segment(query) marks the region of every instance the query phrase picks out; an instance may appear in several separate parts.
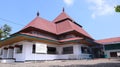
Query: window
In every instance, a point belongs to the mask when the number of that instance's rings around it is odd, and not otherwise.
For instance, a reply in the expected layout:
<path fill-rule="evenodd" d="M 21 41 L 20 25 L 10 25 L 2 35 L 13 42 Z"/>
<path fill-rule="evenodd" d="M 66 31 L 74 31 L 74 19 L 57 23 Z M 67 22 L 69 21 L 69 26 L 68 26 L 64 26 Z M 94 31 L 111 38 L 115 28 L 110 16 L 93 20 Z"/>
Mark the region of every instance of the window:
<path fill-rule="evenodd" d="M 110 57 L 117 57 L 117 52 L 110 52 Z"/>
<path fill-rule="evenodd" d="M 87 47 L 81 47 L 82 53 L 90 53 L 89 48 Z"/>
<path fill-rule="evenodd" d="M 120 43 L 116 43 L 118 44 L 111 44 L 103 46 L 105 47 L 105 50 L 113 50 L 117 49 L 115 50 L 120 49 Z"/>
<path fill-rule="evenodd" d="M 73 54 L 73 46 L 69 46 L 71 47 L 64 47 L 63 50 L 63 54 Z"/>
<path fill-rule="evenodd" d="M 47 54 L 56 54 L 56 48 L 54 47 L 48 47 L 47 45 Z"/>
<path fill-rule="evenodd" d="M 36 47 L 34 43 L 33 45 L 32 49 L 32 53 L 35 53 L 36 48 L 34 47 Z"/>
<path fill-rule="evenodd" d="M 22 53 L 22 51 L 23 45 L 19 45 L 17 48 L 16 54 L 17 53 Z"/>
<path fill-rule="evenodd" d="M 66 37 L 66 39 L 70 38 L 74 38 L 76 36 L 72 34 L 68 34 L 70 35 L 66 35 L 65 39 Z"/>

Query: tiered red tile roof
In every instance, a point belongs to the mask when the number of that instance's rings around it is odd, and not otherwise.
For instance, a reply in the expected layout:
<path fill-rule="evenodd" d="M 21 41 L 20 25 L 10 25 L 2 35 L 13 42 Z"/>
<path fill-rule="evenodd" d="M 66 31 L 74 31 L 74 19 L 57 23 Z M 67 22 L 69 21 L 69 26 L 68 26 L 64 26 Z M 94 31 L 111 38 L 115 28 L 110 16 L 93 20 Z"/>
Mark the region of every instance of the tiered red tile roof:
<path fill-rule="evenodd" d="M 42 30 L 52 33 L 58 35 L 68 32 L 72 31 L 76 31 L 83 35 L 92 39 L 92 37 L 78 24 L 72 20 L 70 16 L 69 16 L 63 11 L 62 13 L 51 22 L 38 16 L 26 26 L 23 28 L 25 29 L 29 27 L 32 27 Z"/>
<path fill-rule="evenodd" d="M 44 40 L 44 42 L 55 43 L 59 44 L 64 43 L 68 43 L 68 42 L 70 43 L 75 42 L 79 43 L 77 42 L 83 43 L 89 45 L 93 45 L 94 42 L 96 45 L 96 41 L 95 43 L 94 40 L 82 27 L 82 26 L 77 23 L 68 15 L 67 15 L 65 11 L 62 11 L 53 21 L 49 21 L 45 19 L 44 19 L 41 17 L 39 17 L 39 13 L 37 13 L 37 17 L 31 21 L 28 25 L 26 25 L 23 29 L 16 33 L 11 35 L 10 37 L 1 41 L 0 44 L 5 44 L 0 46 L 1 47 L 5 45 L 8 45 L 13 43 L 25 40 L 31 41 L 34 40 L 32 41 L 36 40 L 34 41 L 40 41 L 40 42 Z M 73 37 L 68 37 L 67 39 L 67 35 L 71 36 Z"/>

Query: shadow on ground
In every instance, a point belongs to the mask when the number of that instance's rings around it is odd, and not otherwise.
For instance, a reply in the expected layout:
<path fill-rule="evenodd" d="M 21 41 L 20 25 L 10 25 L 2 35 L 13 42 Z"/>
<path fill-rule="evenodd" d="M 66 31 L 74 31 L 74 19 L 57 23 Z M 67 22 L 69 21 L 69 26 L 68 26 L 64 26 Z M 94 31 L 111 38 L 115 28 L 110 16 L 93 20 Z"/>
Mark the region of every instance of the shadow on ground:
<path fill-rule="evenodd" d="M 54 66 L 49 66 L 52 67 L 120 67 L 120 63 L 100 63 L 100 64 L 88 65 L 68 65 L 64 66 L 60 65 L 62 66 L 56 66 L 58 65 Z"/>

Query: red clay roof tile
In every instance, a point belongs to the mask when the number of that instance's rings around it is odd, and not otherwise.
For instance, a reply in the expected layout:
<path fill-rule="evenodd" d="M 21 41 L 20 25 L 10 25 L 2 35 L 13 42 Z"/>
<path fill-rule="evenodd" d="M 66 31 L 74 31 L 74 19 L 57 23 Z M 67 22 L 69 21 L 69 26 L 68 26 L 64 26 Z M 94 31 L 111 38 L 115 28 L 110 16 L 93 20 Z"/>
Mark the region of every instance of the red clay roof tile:
<path fill-rule="evenodd" d="M 90 38 L 93 38 L 81 27 L 80 27 L 77 25 L 69 21 L 69 23 L 70 23 L 72 28 L 82 34 Z"/>
<path fill-rule="evenodd" d="M 56 33 L 56 28 L 55 24 L 42 18 L 38 16 L 26 26 L 25 27 L 24 29 L 30 26 L 33 27 L 47 31 L 52 33 Z"/>
<path fill-rule="evenodd" d="M 106 39 L 96 40 L 96 42 L 103 44 L 112 43 L 116 42 L 120 42 L 120 37 L 116 37 L 114 38 L 110 38 Z"/>
<path fill-rule="evenodd" d="M 67 20 L 56 24 L 57 35 L 58 34 L 60 34 L 70 31 L 74 30 L 73 29 L 69 22 L 69 20 Z"/>
<path fill-rule="evenodd" d="M 61 14 L 57 16 L 52 22 L 56 23 L 57 22 L 64 19 L 68 18 L 72 20 L 70 16 L 68 16 L 65 12 L 61 12 L 63 13 L 59 13 Z"/>
<path fill-rule="evenodd" d="M 24 29 L 30 27 L 30 26 L 33 27 L 46 31 L 50 32 L 51 33 L 57 34 L 57 35 L 71 31 L 75 30 L 76 31 L 83 35 L 88 37 L 91 38 L 92 38 L 87 32 L 82 29 L 83 28 L 71 21 L 72 20 L 70 17 L 71 16 L 69 16 L 64 12 L 63 12 L 54 20 L 52 21 L 54 22 L 51 22 L 42 18 L 38 16 L 26 26 L 25 27 Z M 62 19 L 66 19 L 67 20 L 62 21 L 60 20 L 64 20 Z M 57 23 L 55 23 L 59 21 L 60 21 L 62 22 Z M 69 19 L 68 19 L 65 18 L 69 18 Z M 70 19 L 71 19 L 71 20 L 68 20 Z"/>

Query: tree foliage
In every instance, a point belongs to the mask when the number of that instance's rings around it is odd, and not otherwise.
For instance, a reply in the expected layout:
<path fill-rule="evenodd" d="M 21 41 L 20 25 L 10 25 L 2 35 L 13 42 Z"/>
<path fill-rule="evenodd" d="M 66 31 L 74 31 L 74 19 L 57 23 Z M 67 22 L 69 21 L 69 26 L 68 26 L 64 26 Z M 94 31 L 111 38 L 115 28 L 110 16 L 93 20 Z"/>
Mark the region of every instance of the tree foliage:
<path fill-rule="evenodd" d="M 3 38 L 5 38 L 9 36 L 11 31 L 11 27 L 6 24 L 4 25 L 0 28 L 0 40 Z"/>
<path fill-rule="evenodd" d="M 120 12 L 120 5 L 117 5 L 115 8 L 116 13 L 117 12 Z"/>

